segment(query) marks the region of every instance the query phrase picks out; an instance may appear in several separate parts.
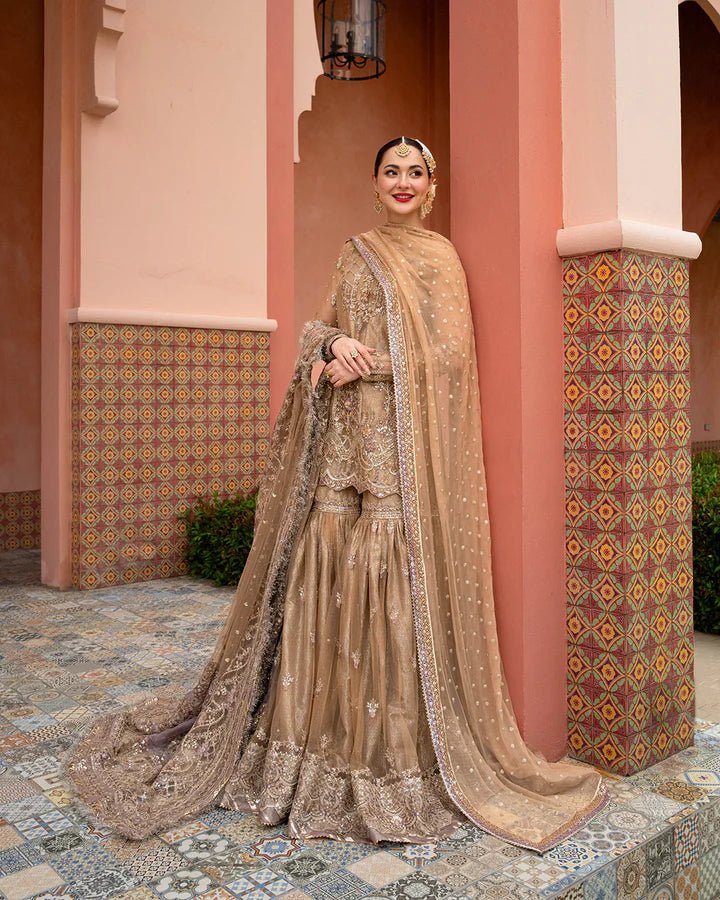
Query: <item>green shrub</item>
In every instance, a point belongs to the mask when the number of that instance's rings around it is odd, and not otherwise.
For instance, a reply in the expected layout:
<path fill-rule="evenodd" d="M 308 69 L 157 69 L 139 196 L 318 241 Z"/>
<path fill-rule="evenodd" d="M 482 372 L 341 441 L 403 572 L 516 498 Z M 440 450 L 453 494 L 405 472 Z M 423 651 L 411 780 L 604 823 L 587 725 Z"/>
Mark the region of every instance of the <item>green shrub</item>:
<path fill-rule="evenodd" d="M 692 461 L 694 611 L 695 627 L 698 631 L 720 634 L 720 452 L 703 452 L 695 455 Z"/>
<path fill-rule="evenodd" d="M 237 584 L 252 546 L 256 500 L 255 495 L 220 498 L 216 492 L 211 499 L 201 499 L 182 514 L 181 518 L 185 521 L 188 541 L 187 546 L 187 561 L 189 574 L 211 580 L 217 586 Z"/>

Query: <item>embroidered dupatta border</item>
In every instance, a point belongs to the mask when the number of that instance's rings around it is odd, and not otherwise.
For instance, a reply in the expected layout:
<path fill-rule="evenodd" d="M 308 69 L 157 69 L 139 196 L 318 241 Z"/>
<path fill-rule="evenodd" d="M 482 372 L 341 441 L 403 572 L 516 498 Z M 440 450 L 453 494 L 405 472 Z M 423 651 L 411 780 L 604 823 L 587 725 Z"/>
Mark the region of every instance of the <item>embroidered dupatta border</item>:
<path fill-rule="evenodd" d="M 440 771 L 450 798 L 469 820 L 484 830 L 510 844 L 542 853 L 550 849 L 577 830 L 607 804 L 609 799 L 602 789 L 602 782 L 592 803 L 539 843 L 524 840 L 490 822 L 475 811 L 455 778 L 442 726 L 441 702 L 434 644 L 430 617 L 418 499 L 413 421 L 409 385 L 409 370 L 402 317 L 395 280 L 382 261 L 360 237 L 353 236 L 352 241 L 382 288 L 386 302 L 387 326 L 396 405 L 396 427 L 403 515 L 408 549 L 414 624 L 422 688 L 429 727 Z"/>

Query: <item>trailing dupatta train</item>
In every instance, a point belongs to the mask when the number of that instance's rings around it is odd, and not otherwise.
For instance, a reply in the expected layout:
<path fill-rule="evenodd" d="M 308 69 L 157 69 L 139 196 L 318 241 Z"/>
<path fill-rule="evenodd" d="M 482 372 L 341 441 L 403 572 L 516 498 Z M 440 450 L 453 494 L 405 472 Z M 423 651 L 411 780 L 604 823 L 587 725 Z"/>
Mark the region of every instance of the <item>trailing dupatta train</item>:
<path fill-rule="evenodd" d="M 397 439 L 417 650 L 428 721 L 443 782 L 452 801 L 473 823 L 510 842 L 542 852 L 567 837 L 607 802 L 598 773 L 577 763 L 549 763 L 528 749 L 518 731 L 503 677 L 495 625 L 475 348 L 465 275 L 452 244 L 439 234 L 415 227 L 386 225 L 352 239 L 384 290 L 397 415 Z M 304 329 L 300 356 L 273 433 L 270 459 L 260 487 L 254 541 L 229 614 L 211 658 L 194 688 L 183 697 L 161 696 L 98 720 L 74 749 L 66 768 L 82 799 L 99 819 L 127 837 L 140 839 L 220 802 L 245 746 L 269 683 L 282 628 L 287 572 L 292 553 L 309 512 L 318 478 L 319 442 L 326 428 L 332 387 L 326 378 L 315 384 L 311 371 L 339 330 L 322 322 L 311 322 Z M 151 746 L 161 734 L 173 739 L 173 728 L 180 732 L 163 755 Z"/>

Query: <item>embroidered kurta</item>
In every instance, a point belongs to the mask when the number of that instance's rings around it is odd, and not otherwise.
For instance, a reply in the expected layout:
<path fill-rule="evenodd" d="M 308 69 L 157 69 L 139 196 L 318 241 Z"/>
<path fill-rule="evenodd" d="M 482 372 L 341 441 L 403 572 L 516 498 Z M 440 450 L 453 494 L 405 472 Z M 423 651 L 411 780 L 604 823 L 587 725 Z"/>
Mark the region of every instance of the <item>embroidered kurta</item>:
<path fill-rule="evenodd" d="M 320 483 L 338 491 L 351 486 L 361 493 L 367 491 L 379 497 L 400 492 L 396 434 L 396 412 L 389 353 L 385 301 L 381 287 L 352 243 L 347 242 L 337 263 L 340 275 L 332 284 L 331 301 L 336 309 L 338 329 L 376 350 L 373 363 L 373 374 L 354 381 L 333 392 L 328 427 L 323 441 Z"/>

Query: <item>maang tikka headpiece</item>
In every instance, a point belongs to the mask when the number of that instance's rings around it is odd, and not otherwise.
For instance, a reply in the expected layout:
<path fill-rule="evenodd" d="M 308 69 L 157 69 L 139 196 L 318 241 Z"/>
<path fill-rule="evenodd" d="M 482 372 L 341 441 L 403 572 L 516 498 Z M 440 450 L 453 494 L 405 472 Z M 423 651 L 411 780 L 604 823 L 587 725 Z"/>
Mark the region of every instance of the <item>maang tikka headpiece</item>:
<path fill-rule="evenodd" d="M 431 176 L 433 175 L 436 165 L 435 161 L 431 153 L 425 144 L 417 139 L 415 139 L 421 146 L 421 153 L 427 165 Z M 404 134 L 401 139 L 401 143 L 395 146 L 395 152 L 397 156 L 404 158 L 410 153 L 411 147 L 406 141 Z"/>

